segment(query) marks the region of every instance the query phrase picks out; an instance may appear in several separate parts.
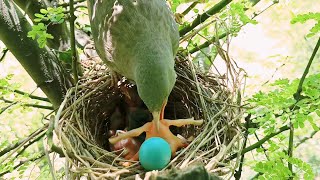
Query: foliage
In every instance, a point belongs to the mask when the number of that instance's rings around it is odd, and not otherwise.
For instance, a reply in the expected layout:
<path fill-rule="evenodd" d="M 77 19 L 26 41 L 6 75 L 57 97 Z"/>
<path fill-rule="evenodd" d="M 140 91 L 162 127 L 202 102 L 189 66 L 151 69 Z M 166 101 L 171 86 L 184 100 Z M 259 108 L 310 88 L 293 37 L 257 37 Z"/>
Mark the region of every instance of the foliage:
<path fill-rule="evenodd" d="M 299 22 L 300 23 L 305 23 L 307 21 L 312 20 L 316 21 L 316 24 L 310 29 L 310 33 L 307 34 L 307 37 L 311 37 L 314 36 L 320 32 L 320 13 L 314 13 L 310 12 L 305 14 L 300 14 L 295 17 L 291 20 L 291 23 L 294 24 Z"/>
<path fill-rule="evenodd" d="M 49 25 L 59 24 L 63 23 L 66 17 L 64 13 L 64 9 L 61 7 L 53 8 L 49 7 L 46 9 L 42 9 L 41 8 L 40 13 L 36 13 L 35 16 L 38 17 L 34 19 L 34 23 L 38 23 L 32 26 L 32 30 L 28 33 L 28 37 L 32 38 L 34 41 L 36 38 L 39 45 L 39 47 L 44 48 L 47 42 L 47 39 L 52 39 L 54 38 L 51 34 L 47 33 L 47 29 Z"/>
<path fill-rule="evenodd" d="M 275 179 L 288 179 L 293 176 L 297 179 L 301 179 L 303 176 L 303 179 L 308 180 L 313 180 L 314 178 L 314 174 L 310 165 L 297 158 L 292 158 L 288 157 L 288 155 L 283 152 L 280 152 L 276 153 L 270 153 L 271 155 L 269 156 L 270 160 L 258 162 L 253 168 L 254 170 L 263 174 L 256 179 L 262 180 Z M 299 174 L 296 174 L 292 175 L 292 172 L 287 168 L 286 163 L 287 163 L 289 162 L 296 166 L 297 171 L 298 170 Z M 302 176 L 298 175 L 302 174 Z"/>
<path fill-rule="evenodd" d="M 303 129 L 307 130 L 310 125 L 315 131 L 319 131 L 319 125 L 316 124 L 316 120 L 320 117 L 320 74 L 314 74 L 305 79 L 302 96 L 305 98 L 297 103 L 296 104 L 293 95 L 295 92 L 299 83 L 300 79 L 296 79 L 292 81 L 285 79 L 276 80 L 271 86 L 275 89 L 273 91 L 265 93 L 260 91 L 247 101 L 255 107 L 247 112 L 254 116 L 253 123 L 258 123 L 259 129 L 253 128 L 249 129 L 250 134 L 261 133 L 265 135 L 269 135 L 278 131 L 280 127 L 287 125 L 291 122 L 296 129 Z M 302 172 L 305 179 L 313 179 L 314 175 L 310 166 L 298 158 L 292 158 L 283 152 L 287 149 L 286 143 L 287 139 L 283 135 L 279 135 L 278 138 L 268 141 L 267 150 L 268 160 L 257 162 L 253 168 L 256 171 L 265 174 L 258 179 L 269 179 L 273 177 L 284 177 L 282 179 L 286 179 L 291 176 L 298 178 Z M 292 175 L 285 163 L 291 162 L 296 168 L 302 170 L 297 173 Z M 257 153 L 262 153 L 264 152 L 261 148 Z M 309 122 L 309 126 L 305 124 Z M 314 113 L 318 115 L 316 117 Z"/>

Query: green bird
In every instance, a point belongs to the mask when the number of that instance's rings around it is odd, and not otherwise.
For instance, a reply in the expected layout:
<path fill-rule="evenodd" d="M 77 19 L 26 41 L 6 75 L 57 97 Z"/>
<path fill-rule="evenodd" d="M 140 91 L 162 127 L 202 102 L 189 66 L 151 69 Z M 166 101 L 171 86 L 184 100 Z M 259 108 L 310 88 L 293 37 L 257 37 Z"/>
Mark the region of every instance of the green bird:
<path fill-rule="evenodd" d="M 181 146 L 180 140 L 169 131 L 169 125 L 183 125 L 187 123 L 180 120 L 182 123 L 168 125 L 167 121 L 163 120 L 165 107 L 169 96 L 174 86 L 177 76 L 174 69 L 174 59 L 178 49 L 179 41 L 179 31 L 173 15 L 165 0 L 87 0 L 92 31 L 93 36 L 98 54 L 110 69 L 118 73 L 135 82 L 139 95 L 153 116 L 153 121 L 139 128 L 120 135 L 118 137 L 109 139 L 110 143 L 116 143 L 122 139 L 140 135 L 142 132 L 146 132 L 146 138 L 153 136 L 164 137 L 175 150 Z M 201 122 L 192 120 L 186 124 L 198 124 Z"/>

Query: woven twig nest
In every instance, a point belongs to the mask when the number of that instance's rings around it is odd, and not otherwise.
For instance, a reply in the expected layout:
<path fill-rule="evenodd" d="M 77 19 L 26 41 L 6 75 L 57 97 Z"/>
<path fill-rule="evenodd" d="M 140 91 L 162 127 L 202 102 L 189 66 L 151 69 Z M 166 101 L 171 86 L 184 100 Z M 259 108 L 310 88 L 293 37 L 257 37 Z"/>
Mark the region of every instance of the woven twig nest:
<path fill-rule="evenodd" d="M 238 88 L 240 84 L 239 77 L 235 76 L 208 74 L 204 74 L 194 67 L 190 60 L 181 55 L 176 58 L 175 70 L 178 76 L 175 86 L 169 98 L 165 111 L 165 119 L 173 119 L 194 117 L 196 119 L 203 119 L 204 123 L 201 127 L 190 126 L 172 129 L 172 132 L 190 140 L 189 145 L 185 148 L 180 150 L 165 169 L 170 169 L 174 168 L 181 169 L 185 168 L 194 164 L 202 164 L 209 172 L 224 173 L 232 172 L 232 165 L 228 166 L 221 164 L 228 155 L 239 150 L 240 124 L 241 110 L 237 101 L 237 96 Z M 102 179 L 127 178 L 144 177 L 146 172 L 140 165 L 139 162 L 134 162 L 130 167 L 122 167 L 121 162 L 127 161 L 118 153 L 112 152 L 108 140 L 108 133 L 112 124 L 110 120 L 114 112 L 121 107 L 126 106 L 124 102 L 125 97 L 120 87 L 111 87 L 112 81 L 107 68 L 99 61 L 87 61 L 87 72 L 79 85 L 69 90 L 57 114 L 59 120 L 59 124 L 55 130 L 67 162 L 66 168 L 68 169 L 66 176 L 73 177 L 87 176 L 93 179 Z M 121 87 L 134 88 L 133 84 L 122 79 Z M 235 70 L 229 61 L 227 65 L 229 72 Z"/>

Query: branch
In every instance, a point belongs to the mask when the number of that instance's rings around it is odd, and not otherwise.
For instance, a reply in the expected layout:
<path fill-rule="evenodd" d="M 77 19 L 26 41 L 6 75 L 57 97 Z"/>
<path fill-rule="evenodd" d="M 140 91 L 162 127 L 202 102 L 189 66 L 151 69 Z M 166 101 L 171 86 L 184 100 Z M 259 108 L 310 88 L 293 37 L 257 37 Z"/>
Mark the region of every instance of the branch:
<path fill-rule="evenodd" d="M 69 1 L 70 5 L 70 24 L 71 40 L 71 44 L 72 62 L 72 69 L 74 78 L 76 83 L 78 82 L 78 61 L 76 48 L 75 39 L 75 22 L 76 18 L 74 14 L 74 0 L 71 0 Z"/>
<path fill-rule="evenodd" d="M 18 142 L 7 147 L 1 151 L 0 152 L 0 157 L 9 152 L 19 147 L 19 148 L 23 146 L 27 146 L 25 145 L 28 141 L 30 144 L 30 140 L 34 139 L 33 138 L 37 139 L 36 137 L 39 135 L 41 138 L 42 134 L 46 134 L 42 132 L 47 128 L 48 124 L 46 124 L 46 125 L 39 129 L 38 129 L 32 133 L 24 139 L 18 141 Z"/>
<path fill-rule="evenodd" d="M 15 157 L 16 157 L 16 158 L 24 152 L 27 148 L 33 144 L 38 141 L 45 136 L 45 133 L 41 134 L 36 138 L 33 140 L 28 142 L 28 144 L 24 145 L 21 151 L 19 151 Z"/>
<path fill-rule="evenodd" d="M 242 149 L 244 149 L 246 146 L 249 133 L 248 128 L 249 130 L 249 125 L 251 122 L 249 121 L 251 121 L 250 117 L 251 119 L 251 114 L 250 114 L 244 119 L 246 120 L 246 124 L 245 127 L 246 131 L 244 135 L 243 145 Z M 236 180 L 240 180 L 242 171 L 242 169 L 244 161 L 244 153 L 241 157 L 239 167 L 235 174 L 234 175 L 234 176 Z"/>
<path fill-rule="evenodd" d="M 45 154 L 44 153 L 40 154 L 38 157 L 28 158 L 30 159 L 20 161 L 16 166 L 15 165 L 11 171 L 9 170 L 5 171 L 0 173 L 0 177 L 8 173 L 9 173 L 23 165 L 29 162 L 38 160 L 42 158 L 42 156 L 43 158 Z"/>
<path fill-rule="evenodd" d="M 290 129 L 289 138 L 288 153 L 288 157 L 291 158 L 293 157 L 293 145 L 294 133 L 294 129 L 293 124 L 290 119 L 290 123 L 289 125 Z M 293 166 L 288 160 L 288 168 L 291 172 L 292 174 L 292 176 L 289 177 L 290 180 L 294 179 L 293 178 L 293 174 L 294 174 L 293 170 Z"/>
<path fill-rule="evenodd" d="M 47 31 L 54 36 L 54 39 L 48 39 L 47 42 L 48 47 L 55 49 L 64 49 L 69 43 L 69 36 L 68 29 L 66 23 L 62 23 L 62 24 L 49 25 Z M 32 21 L 36 18 L 35 15 L 36 13 L 40 13 L 40 9 L 46 9 L 47 5 L 41 2 L 43 2 L 44 1 L 32 0 L 13 0 L 29 17 Z M 48 5 L 50 5 L 49 2 Z"/>
<path fill-rule="evenodd" d="M 227 6 L 232 0 L 222 0 L 207 11 L 200 15 L 198 15 L 196 19 L 190 24 L 189 24 L 185 27 L 179 31 L 181 37 L 193 29 L 200 24 L 206 20 L 210 17 L 217 13 L 223 8 Z"/>
<path fill-rule="evenodd" d="M 182 12 L 183 17 L 184 16 L 187 15 L 190 11 L 191 10 L 199 3 L 199 1 L 195 1 L 186 9 Z"/>
<path fill-rule="evenodd" d="M 295 148 L 296 148 L 308 140 L 313 138 L 314 135 L 320 131 L 318 129 L 317 131 L 313 131 L 310 135 L 309 137 L 305 137 L 298 142 L 295 146 Z"/>
<path fill-rule="evenodd" d="M 319 38 L 316 45 L 310 58 L 308 63 L 300 80 L 296 93 L 295 92 L 294 97 L 297 102 L 301 100 L 303 97 L 301 96 L 302 88 L 303 83 L 308 73 L 314 58 L 319 48 L 320 44 L 320 38 Z"/>
<path fill-rule="evenodd" d="M 319 38 L 311 56 L 306 67 L 302 76 L 299 82 L 299 84 L 296 92 L 293 96 L 296 101 L 295 105 L 296 104 L 302 99 L 303 99 L 303 96 L 301 95 L 302 89 L 303 84 L 306 77 L 308 73 L 314 58 L 319 48 L 320 44 L 320 38 Z M 293 155 L 293 145 L 294 131 L 294 127 L 292 122 L 290 122 L 290 131 L 289 140 L 288 155 L 290 159 Z M 294 174 L 293 170 L 293 166 L 289 161 L 288 163 L 288 167 L 292 174 Z M 293 176 L 292 176 L 288 179 L 293 179 Z"/>
<path fill-rule="evenodd" d="M 280 128 L 278 132 L 272 133 L 266 136 L 262 139 L 254 144 L 244 149 L 240 152 L 240 155 L 242 155 L 259 147 L 265 142 L 277 135 L 285 131 L 290 129 L 289 126 L 284 126 Z M 237 157 L 238 153 L 235 153 L 233 154 L 226 159 L 228 161 L 233 159 Z"/>
<path fill-rule="evenodd" d="M 39 100 L 47 102 L 50 102 L 48 98 L 41 97 L 33 95 L 32 95 L 29 93 L 18 90 L 14 90 L 12 91 L 18 94 L 30 97 L 32 99 Z M 0 86 L 0 89 L 4 89 L 9 90 L 11 89 L 3 86 Z"/>
<path fill-rule="evenodd" d="M 0 61 L 1 63 L 4 59 L 6 55 L 9 50 L 9 49 L 6 48 L 2 50 L 2 54 L 3 53 L 0 59 Z"/>
<path fill-rule="evenodd" d="M 36 137 L 40 134 L 44 133 L 45 130 L 48 126 L 48 124 L 46 124 L 41 128 L 40 128 L 33 133 L 31 134 L 26 138 L 18 144 L 17 145 L 15 148 L 11 149 L 7 149 L 7 152 L 4 153 L 7 154 L 4 158 L 0 160 L 0 164 L 1 164 L 7 160 L 9 158 L 16 152 L 18 151 L 18 149 L 25 145 L 25 144 L 31 140 Z"/>
<path fill-rule="evenodd" d="M 211 39 L 196 47 L 190 50 L 189 53 L 193 54 L 194 53 L 202 49 L 207 47 L 218 40 L 223 38 L 230 34 L 229 32 L 225 32 L 221 34 L 218 37 L 214 37 Z M 264 12 L 271 7 L 277 3 L 277 1 L 273 1 L 273 3 L 264 9 L 259 13 L 255 13 L 253 17 L 250 19 L 254 19 L 258 16 L 263 12 Z M 254 6 L 259 2 L 262 0 L 253 0 L 252 2 L 252 6 Z M 244 26 L 243 24 L 240 28 Z M 247 10 L 246 8 L 245 10 Z"/>
<path fill-rule="evenodd" d="M 24 106 L 30 107 L 44 109 L 53 110 L 55 109 L 51 106 L 48 106 L 35 104 L 21 103 L 23 107 Z M 6 103 L 16 104 L 20 102 L 18 101 L 13 101 L 2 98 L 0 98 L 0 100 L 4 101 Z"/>
<path fill-rule="evenodd" d="M 16 104 L 18 102 L 14 102 L 12 103 L 7 106 L 0 109 L 0 114 L 1 114 L 11 107 L 12 106 Z"/>
<path fill-rule="evenodd" d="M 71 86 L 70 76 L 66 72 L 57 58 L 48 48 L 39 48 L 38 43 L 27 36 L 27 32 L 31 30 L 31 26 L 27 20 L 23 15 L 16 5 L 10 0 L 0 0 L 0 11 L 3 13 L 0 13 L 0 39 L 12 53 L 32 78 L 35 82 L 47 96 L 54 107 L 58 107 L 62 101 L 67 89 Z"/>

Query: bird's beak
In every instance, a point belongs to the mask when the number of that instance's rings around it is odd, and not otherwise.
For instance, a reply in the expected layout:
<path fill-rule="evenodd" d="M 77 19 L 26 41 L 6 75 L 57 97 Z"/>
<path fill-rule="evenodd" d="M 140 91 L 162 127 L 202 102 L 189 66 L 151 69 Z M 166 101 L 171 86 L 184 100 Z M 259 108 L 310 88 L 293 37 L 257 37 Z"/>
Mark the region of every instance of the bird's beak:
<path fill-rule="evenodd" d="M 160 128 L 160 112 L 155 111 L 155 112 L 152 113 L 154 122 L 155 122 L 155 125 L 158 132 Z"/>

